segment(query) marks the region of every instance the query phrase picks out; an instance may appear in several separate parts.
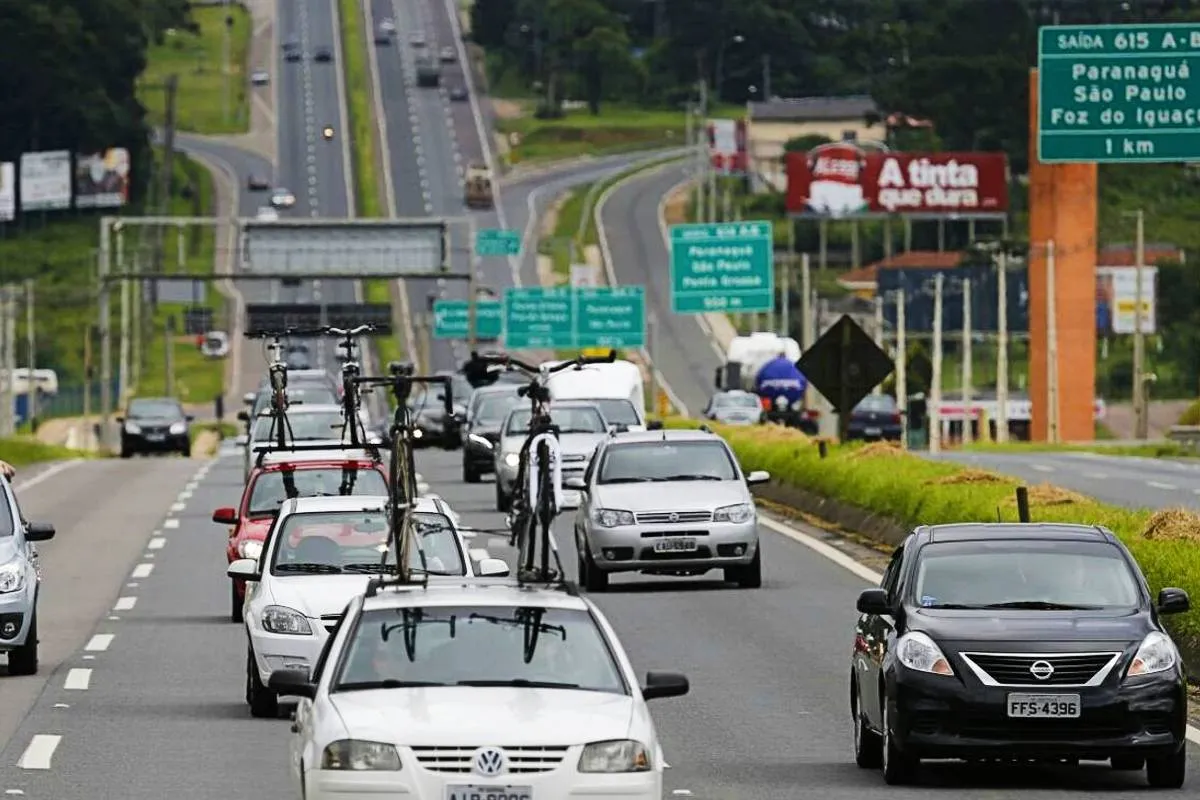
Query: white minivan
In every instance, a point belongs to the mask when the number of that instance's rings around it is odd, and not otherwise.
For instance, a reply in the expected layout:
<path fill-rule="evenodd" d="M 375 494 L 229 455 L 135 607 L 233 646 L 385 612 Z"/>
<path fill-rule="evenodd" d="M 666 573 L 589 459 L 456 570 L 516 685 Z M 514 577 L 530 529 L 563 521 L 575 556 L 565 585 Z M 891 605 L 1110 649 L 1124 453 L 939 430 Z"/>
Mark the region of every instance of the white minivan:
<path fill-rule="evenodd" d="M 608 424 L 616 427 L 620 430 L 643 430 L 646 425 L 646 403 L 643 376 L 640 368 L 631 362 L 620 360 L 605 364 L 593 364 L 562 371 L 550 376 L 548 384 L 552 400 L 568 400 L 587 401 L 596 405 Z"/>

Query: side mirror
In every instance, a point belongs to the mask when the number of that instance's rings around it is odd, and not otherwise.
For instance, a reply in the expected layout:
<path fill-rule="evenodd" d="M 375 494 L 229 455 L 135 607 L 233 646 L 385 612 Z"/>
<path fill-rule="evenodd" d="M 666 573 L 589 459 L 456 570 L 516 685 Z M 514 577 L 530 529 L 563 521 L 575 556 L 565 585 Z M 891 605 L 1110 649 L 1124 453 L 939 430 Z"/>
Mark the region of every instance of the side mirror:
<path fill-rule="evenodd" d="M 268 688 L 281 696 L 301 697 L 311 699 L 315 697 L 316 691 L 316 685 L 311 682 L 310 676 L 307 670 L 285 669 L 271 672 L 268 682 Z"/>
<path fill-rule="evenodd" d="M 243 395 L 243 401 L 245 405 L 253 405 L 256 398 L 256 393 L 251 392 Z"/>
<path fill-rule="evenodd" d="M 185 421 L 189 422 L 194 422 L 195 420 L 195 415 L 190 414 L 186 414 L 185 417 Z"/>
<path fill-rule="evenodd" d="M 660 698 L 676 697 L 686 695 L 690 690 L 690 684 L 686 676 L 680 673 L 651 671 L 647 673 L 645 685 L 642 689 L 643 699 L 648 700 Z"/>
<path fill-rule="evenodd" d="M 239 434 L 235 439 L 235 444 L 242 447 L 248 446 L 249 442 L 249 437 L 245 434 Z"/>
<path fill-rule="evenodd" d="M 756 470 L 749 473 L 746 478 L 747 485 L 758 485 L 768 483 L 770 480 L 770 473 L 763 470 Z"/>
<path fill-rule="evenodd" d="M 479 560 L 476 571 L 479 576 L 484 577 L 507 577 L 510 573 L 508 564 L 502 559 L 488 557 Z"/>
<path fill-rule="evenodd" d="M 249 412 L 245 410 L 240 410 L 237 414 L 237 420 L 244 422 L 249 422 L 250 418 Z"/>
<path fill-rule="evenodd" d="M 225 525 L 233 525 L 237 524 L 239 518 L 237 510 L 232 507 L 222 507 L 215 510 L 212 515 L 212 522 Z"/>
<path fill-rule="evenodd" d="M 119 424 L 123 424 L 125 420 L 125 416 L 116 416 L 115 418 L 115 422 Z"/>
<path fill-rule="evenodd" d="M 578 476 L 572 476 L 565 479 L 563 483 L 564 488 L 581 491 L 586 490 L 586 484 L 582 477 Z"/>
<path fill-rule="evenodd" d="M 664 423 L 660 420 L 651 420 L 653 421 L 648 421 L 645 427 L 647 431 L 662 430 L 664 427 Z"/>
<path fill-rule="evenodd" d="M 231 578 L 237 578 L 249 581 L 258 581 L 261 577 L 256 559 L 244 558 L 232 561 L 227 570 L 227 576 Z"/>
<path fill-rule="evenodd" d="M 36 522 L 27 523 L 25 533 L 26 540 L 33 542 L 52 540 L 56 534 L 56 529 L 54 525 L 49 523 Z M 1184 598 L 1185 605 L 1187 600 L 1185 593 Z"/>
<path fill-rule="evenodd" d="M 863 591 L 859 596 L 856 607 L 861 614 L 882 615 L 890 615 L 893 611 L 886 591 L 880 588 L 871 588 Z"/>
<path fill-rule="evenodd" d="M 1190 609 L 1190 600 L 1186 591 L 1180 588 L 1166 587 L 1159 592 L 1157 602 L 1159 614 L 1174 614 L 1186 612 Z"/>

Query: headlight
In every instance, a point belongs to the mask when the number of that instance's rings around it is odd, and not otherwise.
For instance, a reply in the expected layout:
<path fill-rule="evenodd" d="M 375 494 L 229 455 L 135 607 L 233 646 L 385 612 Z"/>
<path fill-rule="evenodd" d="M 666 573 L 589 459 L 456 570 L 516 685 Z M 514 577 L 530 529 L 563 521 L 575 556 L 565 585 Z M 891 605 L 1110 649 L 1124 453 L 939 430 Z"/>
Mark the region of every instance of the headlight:
<path fill-rule="evenodd" d="M 775 398 L 775 405 L 777 409 L 781 411 L 786 410 L 788 406 L 788 402 L 786 397 L 782 395 Z"/>
<path fill-rule="evenodd" d="M 1148 634 L 1139 647 L 1127 672 L 1129 677 L 1154 674 L 1169 670 L 1176 666 L 1178 659 L 1177 649 L 1171 639 L 1166 635 L 1157 631 Z"/>
<path fill-rule="evenodd" d="M 520 460 L 519 453 L 510 453 L 504 456 L 504 463 L 509 467 L 518 467 Z"/>
<path fill-rule="evenodd" d="M 476 434 L 470 434 L 468 438 L 471 441 L 488 449 L 492 449 L 492 444 L 486 437 Z"/>
<path fill-rule="evenodd" d="M 411 436 L 415 439 L 419 439 L 423 438 L 423 431 L 419 428 L 414 428 L 411 432 Z"/>
<path fill-rule="evenodd" d="M 25 582 L 25 572 L 22 565 L 18 562 L 14 561 L 0 566 L 0 593 L 10 593 L 18 591 L 24 588 Z"/>
<path fill-rule="evenodd" d="M 132 422 L 126 422 L 124 426 L 125 432 L 134 435 L 140 434 L 141 430 L 140 426 Z"/>
<path fill-rule="evenodd" d="M 802 408 L 802 400 L 797 400 L 791 404 L 791 410 L 799 412 Z"/>
<path fill-rule="evenodd" d="M 635 517 L 631 511 L 607 509 L 599 509 L 594 512 L 593 519 L 599 524 L 604 527 L 610 528 L 622 526 L 629 526 L 635 524 Z"/>
<path fill-rule="evenodd" d="M 168 432 L 173 435 L 181 435 L 187 432 L 187 427 L 185 422 L 176 422 L 171 425 Z"/>
<path fill-rule="evenodd" d="M 651 763 L 647 749 L 642 743 L 632 740 L 614 740 L 587 744 L 583 750 L 577 768 L 580 773 L 616 773 L 645 772 L 651 770 Z"/>
<path fill-rule="evenodd" d="M 312 628 L 306 617 L 293 609 L 280 606 L 269 606 L 262 612 L 262 627 L 269 632 L 278 634 L 303 636 L 312 634 Z"/>
<path fill-rule="evenodd" d="M 713 520 L 717 522 L 743 523 L 751 520 L 754 516 L 755 510 L 753 505 L 748 503 L 743 503 L 718 508 L 714 513 Z"/>
<path fill-rule="evenodd" d="M 353 740 L 341 740 L 332 743 L 325 748 L 322 755 L 321 770 L 392 771 L 399 771 L 402 765 L 396 748 L 389 744 L 369 741 Z"/>
<path fill-rule="evenodd" d="M 948 661 L 938 646 L 926 634 L 919 632 L 911 632 L 902 636 L 897 643 L 896 652 L 898 660 L 907 668 L 917 671 L 941 675 L 950 676 L 954 674 Z"/>
<path fill-rule="evenodd" d="M 246 540 L 239 543 L 237 548 L 240 558 L 258 559 L 261 555 L 263 548 L 263 542 L 256 540 Z"/>

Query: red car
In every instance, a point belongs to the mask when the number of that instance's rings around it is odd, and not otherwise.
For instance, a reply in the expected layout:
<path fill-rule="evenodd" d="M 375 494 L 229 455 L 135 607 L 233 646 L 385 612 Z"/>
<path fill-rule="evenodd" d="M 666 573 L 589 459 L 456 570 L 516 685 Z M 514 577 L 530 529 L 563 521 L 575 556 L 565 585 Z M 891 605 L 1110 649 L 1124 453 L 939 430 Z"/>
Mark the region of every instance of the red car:
<path fill-rule="evenodd" d="M 253 468 L 246 483 L 239 507 L 218 508 L 212 515 L 213 522 L 231 526 L 226 550 L 228 564 L 240 558 L 256 558 L 283 502 L 292 497 L 355 495 L 387 496 L 389 492 L 385 465 L 366 451 L 337 452 L 333 449 L 308 453 L 298 452 L 267 453 L 260 464 Z M 230 598 L 231 621 L 241 622 L 246 582 L 231 579 Z"/>

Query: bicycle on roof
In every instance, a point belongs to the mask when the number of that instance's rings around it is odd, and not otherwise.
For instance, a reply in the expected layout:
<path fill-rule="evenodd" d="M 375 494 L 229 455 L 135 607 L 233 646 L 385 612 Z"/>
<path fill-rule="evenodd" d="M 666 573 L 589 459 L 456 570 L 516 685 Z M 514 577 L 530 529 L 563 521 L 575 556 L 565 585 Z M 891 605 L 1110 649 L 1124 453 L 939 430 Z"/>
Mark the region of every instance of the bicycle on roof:
<path fill-rule="evenodd" d="M 529 399 L 531 410 L 529 429 L 520 452 L 511 510 L 507 520 L 511 543 L 518 548 L 517 580 L 548 583 L 563 579 L 564 573 L 551 532 L 552 523 L 563 504 L 562 465 L 557 426 L 553 424 L 549 408 L 551 400 L 548 382 L 551 375 L 573 368 L 578 369 L 591 364 L 614 363 L 617 351 L 611 351 L 603 357 L 581 356 L 555 364 L 532 365 L 505 354 L 472 354 L 463 371 L 473 386 L 487 385 L 498 379 L 500 372 L 515 369 L 531 377 L 529 382 L 518 390 L 519 395 Z"/>

